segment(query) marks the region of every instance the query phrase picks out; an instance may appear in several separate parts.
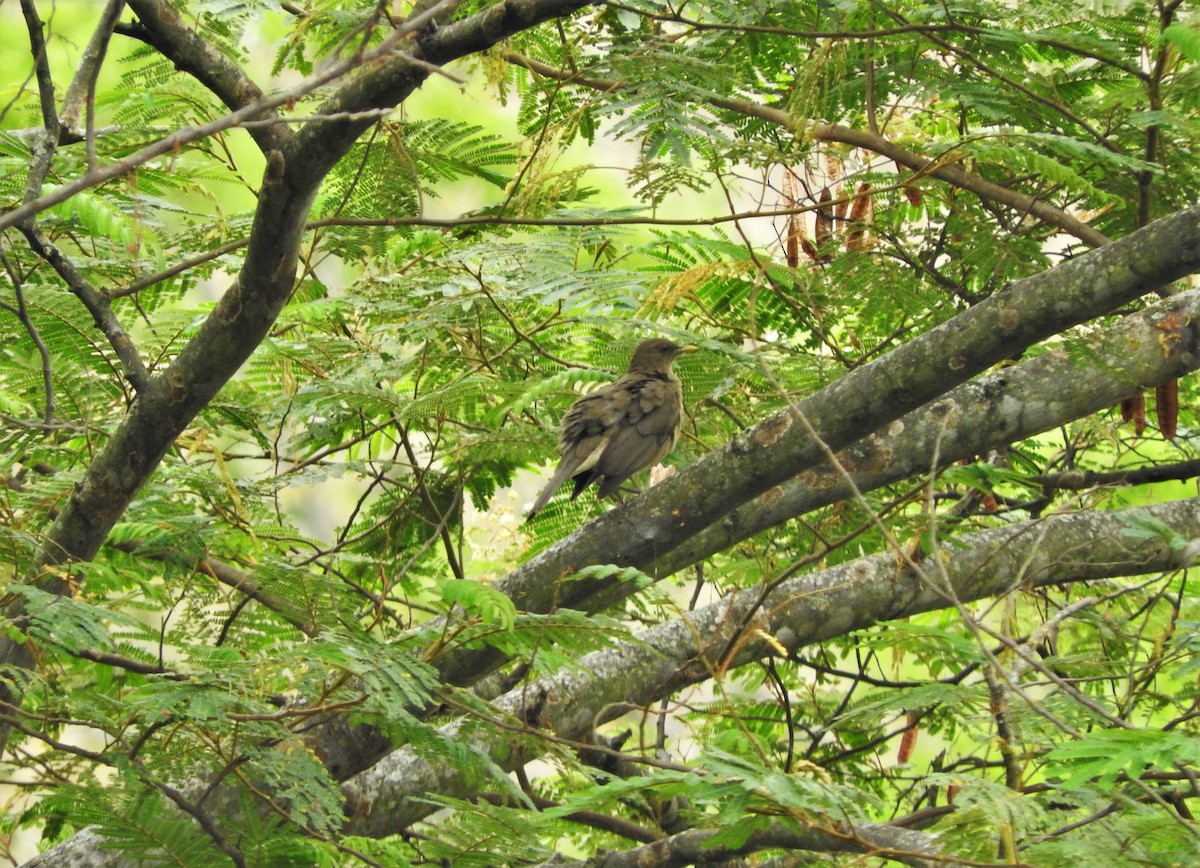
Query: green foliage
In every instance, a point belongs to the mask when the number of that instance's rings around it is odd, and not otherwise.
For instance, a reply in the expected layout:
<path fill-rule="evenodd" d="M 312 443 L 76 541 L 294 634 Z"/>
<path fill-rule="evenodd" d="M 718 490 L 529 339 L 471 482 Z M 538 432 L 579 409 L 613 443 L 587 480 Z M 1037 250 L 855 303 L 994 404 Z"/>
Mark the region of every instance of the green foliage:
<path fill-rule="evenodd" d="M 607 646 L 615 639 L 626 639 L 630 637 L 628 626 L 618 620 L 568 609 L 559 609 L 548 615 L 519 615 L 506 625 L 498 625 L 481 618 L 481 624 L 467 626 L 456 634 L 455 642 L 467 647 L 489 646 L 503 652 L 505 656 L 528 664 L 536 674 L 546 674 L 575 666 L 575 662 L 585 654 Z"/>
<path fill-rule="evenodd" d="M 627 566 L 614 539 L 612 564 L 565 564 L 545 612 L 521 611 L 497 584 L 610 505 L 561 495 L 531 524 L 522 516 L 555 456 L 556 426 L 571 401 L 619 376 L 641 337 L 658 333 L 701 348 L 679 362 L 686 418 L 668 467 L 685 467 L 758 421 L 1095 241 L 1063 229 L 1071 217 L 1114 239 L 1193 201 L 1200 184 L 1200 32 L 1187 6 L 1128 2 L 646 2 L 634 0 L 543 23 L 444 70 L 465 85 L 436 76 L 391 114 L 314 121 L 338 94 L 390 69 L 396 93 L 427 68 L 418 38 L 277 110 L 290 124 L 359 123 L 365 131 L 329 173 L 306 216 L 294 291 L 254 355 L 186 425 L 163 457 L 125 451 L 111 472 L 157 465 L 96 556 L 60 565 L 55 522 L 140 400 L 123 353 L 135 348 L 157 387 L 242 269 L 247 236 L 281 216 L 255 212 L 275 165 L 237 128 L 158 156 L 37 214 L 37 230 L 76 270 L 60 272 L 18 226 L 0 235 L 0 552 L 9 616 L 3 631 L 34 659 L 0 671 L 25 701 L 0 713 L 15 728 L 5 759 L 19 784 L 5 829 L 32 827 L 48 847 L 91 825 L 122 856 L 149 864 L 252 864 L 514 865 L 596 855 L 690 828 L 714 832 L 710 846 L 741 847 L 767 827 L 821 831 L 911 815 L 932 822 L 946 859 L 1037 864 L 1185 864 L 1196 860 L 1196 706 L 1200 616 L 1187 572 L 1030 591 L 887 623 L 731 672 L 717 648 L 685 674 L 654 672 L 670 692 L 594 733 L 637 772 L 595 746 L 560 742 L 533 702 L 519 718 L 482 699 L 541 677 L 588 674 L 587 653 L 639 644 L 640 631 L 731 591 L 882 550 L 925 559 L 932 575 L 960 532 L 1043 515 L 1191 495 L 1199 400 L 1193 379 L 1181 382 L 1176 438 L 1104 412 L 914 480 L 875 487 L 741 539 L 731 516 L 723 551 L 672 576 Z M 216 64 L 200 71 L 123 16 L 93 94 L 90 149 L 81 122 L 48 151 L 27 36 L 19 26 L 4 35 L 5 96 L 0 114 L 0 210 L 132 157 L 177 129 L 225 117 L 243 71 L 266 94 L 382 45 L 410 4 L 317 0 L 301 5 L 214 0 L 173 6 Z M 489 798 L 430 791 L 420 797 L 445 812 L 401 837 L 348 836 L 342 781 L 357 771 L 320 751 L 329 720 L 363 734 L 362 765 L 395 746 L 460 775 Z M 549 762 L 518 782 L 480 743 L 500 725 L 537 734 Z M 48 25 L 49 63 L 60 104 L 92 22 L 88 15 Z M 616 581 L 630 599 L 599 614 L 567 607 L 582 586 Z M 1190 558 L 1194 540 L 1144 520 L 1124 532 Z M 1107 365 L 1086 340 L 1104 321 L 1058 339 L 1082 371 Z M 438 667 L 464 649 L 500 663 L 449 684 Z M 420 33 L 444 36 L 493 3 L 464 2 Z M 1146 470 L 1172 481 L 1143 486 L 1116 473 Z M 109 309 L 129 342 L 97 327 Z M 44 154 L 50 170 L 25 187 Z"/>
<path fill-rule="evenodd" d="M 468 617 L 473 615 L 479 617 L 483 623 L 504 629 L 513 627 L 516 619 L 516 612 L 511 600 L 503 594 L 492 589 L 467 580 L 448 580 L 439 583 L 438 588 L 442 601 L 448 607 L 459 606 Z"/>
<path fill-rule="evenodd" d="M 48 796 L 26 819 L 45 819 L 49 827 L 61 833 L 68 833 L 91 827 L 106 838 L 109 847 L 149 865 L 219 865 L 223 860 L 210 841 L 186 818 L 166 812 L 159 796 L 148 793 L 135 785 L 86 789 L 70 787 Z M 50 843 L 57 836 L 47 838 Z"/>
<path fill-rule="evenodd" d="M 1061 777 L 1063 789 L 1075 789 L 1093 778 L 1100 787 L 1111 787 L 1120 774 L 1134 779 L 1150 768 L 1171 770 L 1179 764 L 1192 765 L 1197 761 L 1197 746 L 1195 736 L 1176 733 L 1141 730 L 1097 731 L 1091 735 L 1057 747 L 1048 753 L 1044 772 L 1051 777 Z"/>

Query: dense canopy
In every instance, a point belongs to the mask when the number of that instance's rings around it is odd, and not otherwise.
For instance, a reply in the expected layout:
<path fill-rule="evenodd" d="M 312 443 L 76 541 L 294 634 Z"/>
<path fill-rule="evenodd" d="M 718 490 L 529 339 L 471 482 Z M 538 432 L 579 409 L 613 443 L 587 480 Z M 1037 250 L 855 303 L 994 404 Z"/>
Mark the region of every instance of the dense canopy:
<path fill-rule="evenodd" d="M 552 0 L 315 0 L 311 2 L 12 0 L 0 12 L 0 559 L 6 584 L 0 654 L 4 845 L 11 860 L 53 865 L 509 865 L 872 864 L 1186 865 L 1200 860 L 1199 607 L 1188 585 L 1200 535 L 1196 368 L 1200 365 L 1200 13 L 1182 0 L 676 2 Z M 559 420 L 576 399 L 613 381 L 648 335 L 699 349 L 677 359 L 684 415 L 676 448 L 614 505 L 587 492 L 524 517 L 555 461 Z"/>

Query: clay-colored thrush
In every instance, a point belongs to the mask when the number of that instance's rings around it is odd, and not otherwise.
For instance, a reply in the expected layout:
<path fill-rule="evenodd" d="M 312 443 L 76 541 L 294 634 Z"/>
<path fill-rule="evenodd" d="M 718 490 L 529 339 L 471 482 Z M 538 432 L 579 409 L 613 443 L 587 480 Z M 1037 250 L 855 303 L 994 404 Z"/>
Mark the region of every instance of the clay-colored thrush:
<path fill-rule="evenodd" d="M 590 483 L 599 482 L 598 498 L 607 497 L 635 473 L 660 461 L 672 448 L 677 438 L 681 420 L 682 398 L 680 381 L 670 368 L 678 354 L 695 351 L 695 347 L 681 347 L 665 339 L 654 338 L 643 341 L 635 348 L 627 373 L 609 385 L 575 401 L 562 420 L 558 449 L 561 457 L 553 477 L 537 498 L 527 517 L 532 520 L 569 476 L 576 483 L 571 498 L 576 498 Z"/>

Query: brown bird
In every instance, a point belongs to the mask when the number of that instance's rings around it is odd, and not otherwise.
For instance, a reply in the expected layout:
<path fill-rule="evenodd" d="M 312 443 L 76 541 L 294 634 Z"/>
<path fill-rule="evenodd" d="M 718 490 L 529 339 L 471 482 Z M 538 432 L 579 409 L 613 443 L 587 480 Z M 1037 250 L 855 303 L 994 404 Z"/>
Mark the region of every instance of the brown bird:
<path fill-rule="evenodd" d="M 591 483 L 599 481 L 598 498 L 607 497 L 635 473 L 660 461 L 673 448 L 680 426 L 682 402 L 681 383 L 670 368 L 678 354 L 694 352 L 695 346 L 682 347 L 664 339 L 655 338 L 643 341 L 635 348 L 627 373 L 609 385 L 576 401 L 562 419 L 558 449 L 561 458 L 553 477 L 537 498 L 527 517 L 532 520 L 569 476 L 574 478 L 573 500 Z"/>

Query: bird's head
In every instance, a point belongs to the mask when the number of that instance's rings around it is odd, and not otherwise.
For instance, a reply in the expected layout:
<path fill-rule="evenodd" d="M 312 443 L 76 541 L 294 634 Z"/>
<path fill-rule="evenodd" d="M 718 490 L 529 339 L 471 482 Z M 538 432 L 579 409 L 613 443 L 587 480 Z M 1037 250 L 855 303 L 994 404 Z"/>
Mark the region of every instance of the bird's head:
<path fill-rule="evenodd" d="M 697 351 L 695 346 L 681 346 L 669 340 L 660 338 L 652 338 L 642 341 L 635 349 L 628 368 L 630 372 L 658 373 L 670 370 L 671 365 L 677 356 Z"/>

